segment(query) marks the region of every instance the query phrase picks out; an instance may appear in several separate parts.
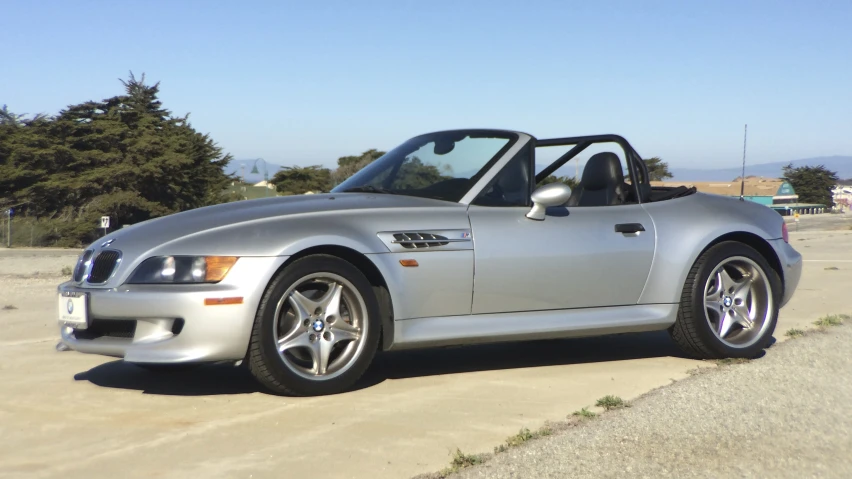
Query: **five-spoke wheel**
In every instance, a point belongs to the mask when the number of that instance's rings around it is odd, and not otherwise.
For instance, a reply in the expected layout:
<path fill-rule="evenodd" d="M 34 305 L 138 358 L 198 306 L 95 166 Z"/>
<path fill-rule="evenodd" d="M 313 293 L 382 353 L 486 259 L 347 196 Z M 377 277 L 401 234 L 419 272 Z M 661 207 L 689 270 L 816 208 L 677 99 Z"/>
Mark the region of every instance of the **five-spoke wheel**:
<path fill-rule="evenodd" d="M 700 256 L 689 272 L 683 291 L 677 319 L 670 332 L 674 340 L 689 354 L 703 358 L 740 357 L 754 357 L 768 344 L 774 331 L 778 313 L 777 298 L 780 294 L 781 284 L 777 273 L 760 253 L 750 246 L 737 242 L 722 242 L 710 248 Z"/>
<path fill-rule="evenodd" d="M 275 278 L 262 299 L 255 322 L 249 355 L 249 368 L 260 381 L 275 392 L 293 395 L 313 395 L 340 392 L 352 385 L 363 373 L 377 350 L 380 323 L 378 303 L 367 278 L 351 264 L 336 257 L 317 255 L 299 259 L 288 266 Z"/>
<path fill-rule="evenodd" d="M 348 281 L 339 275 L 328 273 L 314 273 L 298 280 L 291 289 L 280 298 L 275 313 L 276 321 L 273 326 L 276 335 L 279 354 L 285 365 L 298 374 L 311 379 L 321 376 L 330 377 L 341 373 L 351 366 L 364 344 L 365 331 L 370 325 L 363 320 L 366 316 L 366 305 L 356 288 Z"/>
<path fill-rule="evenodd" d="M 773 309 L 773 301 L 770 283 L 760 267 L 756 262 L 746 257 L 731 257 L 721 262 L 706 281 L 704 304 L 706 312 L 706 317 L 713 331 L 720 340 L 731 347 L 741 347 L 748 346 L 761 337 L 762 329 L 768 324 L 767 320 L 771 317 Z"/>

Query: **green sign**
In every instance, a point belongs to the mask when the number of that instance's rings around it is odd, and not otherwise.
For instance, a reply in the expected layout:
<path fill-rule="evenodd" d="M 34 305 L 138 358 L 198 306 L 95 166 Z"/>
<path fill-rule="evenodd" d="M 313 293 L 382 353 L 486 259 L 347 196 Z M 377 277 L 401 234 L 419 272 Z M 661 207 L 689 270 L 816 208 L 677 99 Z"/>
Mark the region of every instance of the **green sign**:
<path fill-rule="evenodd" d="M 792 186 L 788 182 L 784 182 L 779 188 L 776 194 L 776 196 L 787 196 L 794 195 L 796 194 Z"/>

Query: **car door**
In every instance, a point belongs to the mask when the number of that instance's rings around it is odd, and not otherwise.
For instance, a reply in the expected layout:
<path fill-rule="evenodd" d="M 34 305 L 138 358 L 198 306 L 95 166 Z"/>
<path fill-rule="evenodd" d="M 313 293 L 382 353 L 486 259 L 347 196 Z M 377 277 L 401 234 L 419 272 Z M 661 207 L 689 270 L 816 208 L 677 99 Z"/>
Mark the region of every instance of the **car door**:
<path fill-rule="evenodd" d="M 472 314 L 601 307 L 636 304 L 646 283 L 655 251 L 655 230 L 651 218 L 639 204 L 596 207 L 569 207 L 551 208 L 544 222 L 525 218 L 528 207 L 470 206 L 468 210 L 474 243 L 474 288 Z M 632 232 L 640 224 L 644 231 Z"/>

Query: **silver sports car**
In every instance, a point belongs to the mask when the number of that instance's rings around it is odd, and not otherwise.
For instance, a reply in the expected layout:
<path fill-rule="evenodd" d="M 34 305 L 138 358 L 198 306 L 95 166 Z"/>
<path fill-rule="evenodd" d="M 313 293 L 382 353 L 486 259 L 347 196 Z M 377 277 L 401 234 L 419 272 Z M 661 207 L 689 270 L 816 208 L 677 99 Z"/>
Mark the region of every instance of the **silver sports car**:
<path fill-rule="evenodd" d="M 775 211 L 753 202 L 700 193 L 691 188 L 652 188 L 646 164 L 622 136 L 606 135 L 541 140 L 517 131 L 471 129 L 428 133 L 406 141 L 325 194 L 290 196 L 229 203 L 179 213 L 120 229 L 91 244 L 80 257 L 71 280 L 57 287 L 62 342 L 73 350 L 117 357 L 150 369 L 166 369 L 202 362 L 241 361 L 264 386 L 280 394 L 315 395 L 345 391 L 362 375 L 379 350 L 668 330 L 676 344 L 699 359 L 756 356 L 771 340 L 780 308 L 790 300 L 801 275 L 802 258 L 788 243 L 785 221 Z M 551 175 L 584 151 L 588 158 L 574 189 Z"/>

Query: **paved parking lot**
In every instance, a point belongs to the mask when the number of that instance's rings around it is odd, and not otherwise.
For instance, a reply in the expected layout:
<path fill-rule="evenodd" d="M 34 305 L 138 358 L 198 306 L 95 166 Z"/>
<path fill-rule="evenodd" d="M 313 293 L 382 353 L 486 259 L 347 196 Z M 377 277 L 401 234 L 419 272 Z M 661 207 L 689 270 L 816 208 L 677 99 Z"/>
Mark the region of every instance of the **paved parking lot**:
<path fill-rule="evenodd" d="M 163 477 L 271 477 L 407 477 L 444 468 L 456 447 L 469 452 L 488 451 L 522 427 L 537 428 L 548 420 L 557 420 L 609 393 L 629 399 L 687 376 L 687 371 L 705 363 L 682 358 L 664 332 L 596 338 L 388 353 L 381 356 L 354 392 L 321 398 L 286 398 L 263 393 L 243 370 L 226 366 L 209 366 L 188 373 L 155 375 L 110 358 L 56 351 L 55 286 L 62 280 L 61 269 L 73 264 L 76 252 L 66 250 L 0 251 L 0 477 Z M 807 259 L 802 281 L 793 301 L 782 312 L 775 338 L 782 342 L 787 328 L 806 328 L 818 316 L 852 310 L 852 231 L 792 231 L 791 241 Z"/>
<path fill-rule="evenodd" d="M 847 210 L 842 213 L 827 213 L 811 215 L 800 215 L 797 222 L 795 217 L 786 215 L 785 220 L 788 225 L 789 232 L 808 231 L 840 231 L 852 229 L 852 211 Z"/>

